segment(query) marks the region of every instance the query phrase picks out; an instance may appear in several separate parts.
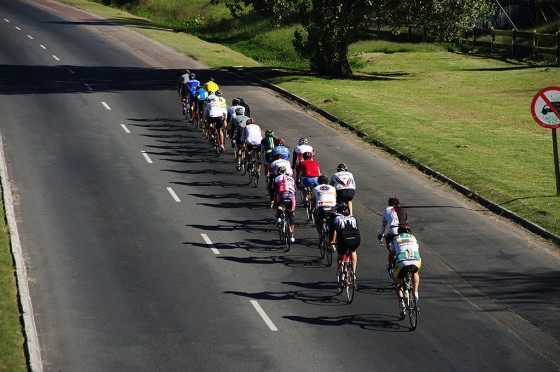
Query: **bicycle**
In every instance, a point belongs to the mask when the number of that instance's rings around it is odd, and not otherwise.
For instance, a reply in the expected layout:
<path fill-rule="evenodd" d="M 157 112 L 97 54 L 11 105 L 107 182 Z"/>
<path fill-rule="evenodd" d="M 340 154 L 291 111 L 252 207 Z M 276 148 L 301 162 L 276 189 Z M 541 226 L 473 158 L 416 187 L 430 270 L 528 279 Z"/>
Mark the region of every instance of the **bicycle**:
<path fill-rule="evenodd" d="M 319 246 L 321 258 L 322 260 L 326 255 L 327 261 L 327 266 L 331 267 L 332 263 L 333 249 L 329 246 L 330 236 L 330 231 L 329 214 L 326 214 L 321 221 L 322 226 L 322 230 L 320 238 Z M 324 207 L 323 211 L 328 211 L 328 209 Z"/>
<path fill-rule="evenodd" d="M 402 288 L 404 303 L 405 303 L 406 313 L 404 316 L 408 315 L 412 331 L 416 329 L 419 311 L 419 309 L 413 286 L 412 277 L 414 273 L 413 269 L 405 267 L 403 270 L 406 270 L 405 274 L 402 280 Z M 404 321 L 404 318 L 400 319 Z"/>
<path fill-rule="evenodd" d="M 252 149 L 249 154 L 249 161 L 248 168 L 250 183 L 252 183 L 255 189 L 258 185 L 260 174 L 258 167 L 258 163 L 256 153 L 254 149 Z"/>
<path fill-rule="evenodd" d="M 304 198 L 304 205 L 306 209 L 307 221 L 310 221 L 312 225 L 315 225 L 315 217 L 313 213 L 312 212 L 311 197 L 310 197 L 312 190 L 309 186 L 305 188 L 306 192 L 306 196 Z"/>
<path fill-rule="evenodd" d="M 353 302 L 355 290 L 356 290 L 355 274 L 352 267 L 352 263 L 351 256 L 352 252 L 350 250 L 342 256 L 343 269 L 341 273 L 339 269 L 337 269 L 337 295 L 339 295 L 344 291 L 346 291 L 346 297 L 349 304 Z"/>
<path fill-rule="evenodd" d="M 247 172 L 247 166 L 245 149 L 245 145 L 243 144 L 242 143 L 240 150 L 241 151 L 240 156 L 240 163 L 241 171 L 242 175 L 245 175 Z"/>
<path fill-rule="evenodd" d="M 291 247 L 291 233 L 289 220 L 287 219 L 286 212 L 287 204 L 292 202 L 286 200 L 281 202 L 280 206 L 281 210 L 280 215 L 280 222 L 278 225 L 279 238 L 284 247 L 285 252 L 289 251 Z"/>
<path fill-rule="evenodd" d="M 216 131 L 213 123 L 209 123 L 209 129 L 210 143 L 214 150 L 216 154 L 216 156 L 220 157 L 221 150 L 219 142 L 219 139 L 217 131 Z"/>

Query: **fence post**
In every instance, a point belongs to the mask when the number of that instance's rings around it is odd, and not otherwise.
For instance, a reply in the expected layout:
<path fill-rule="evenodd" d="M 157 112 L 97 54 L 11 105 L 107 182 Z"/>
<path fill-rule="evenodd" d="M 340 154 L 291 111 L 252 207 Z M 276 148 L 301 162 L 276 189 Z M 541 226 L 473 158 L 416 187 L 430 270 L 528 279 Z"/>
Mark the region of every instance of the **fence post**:
<path fill-rule="evenodd" d="M 535 58 L 536 56 L 536 50 L 537 42 L 536 33 L 537 35 L 537 30 L 534 30 L 533 35 L 533 47 L 532 58 Z"/>
<path fill-rule="evenodd" d="M 512 29 L 511 44 L 511 54 L 513 58 L 515 57 L 516 53 L 515 49 L 516 43 L 516 33 L 515 35 L 516 30 L 514 29 Z"/>

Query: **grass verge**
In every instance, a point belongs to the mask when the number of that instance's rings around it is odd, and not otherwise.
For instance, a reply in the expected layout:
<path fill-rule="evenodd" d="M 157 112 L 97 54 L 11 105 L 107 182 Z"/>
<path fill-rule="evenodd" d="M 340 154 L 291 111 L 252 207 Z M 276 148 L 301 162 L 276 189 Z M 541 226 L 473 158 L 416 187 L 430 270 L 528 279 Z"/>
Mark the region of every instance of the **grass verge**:
<path fill-rule="evenodd" d="M 10 248 L 10 239 L 7 225 L 5 221 L 4 206 L 2 205 L 0 209 L 0 371 L 27 371 L 27 366 L 24 351 L 24 339 L 22 333 L 22 326 L 20 322 L 20 312 L 18 307 L 15 277 L 13 260 Z"/>

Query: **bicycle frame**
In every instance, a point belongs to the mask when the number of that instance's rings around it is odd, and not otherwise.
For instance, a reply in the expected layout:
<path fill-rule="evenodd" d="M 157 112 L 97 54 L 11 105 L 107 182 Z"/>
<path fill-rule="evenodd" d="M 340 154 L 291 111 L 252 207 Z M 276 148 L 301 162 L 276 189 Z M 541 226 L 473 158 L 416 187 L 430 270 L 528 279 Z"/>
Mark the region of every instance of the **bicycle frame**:
<path fill-rule="evenodd" d="M 342 256 L 342 273 L 337 268 L 337 280 L 339 281 L 337 285 L 337 294 L 341 294 L 344 290 L 346 292 L 347 301 L 349 304 L 353 302 L 356 285 L 354 276 L 355 274 L 353 270 L 352 261 L 352 253 L 353 252 L 349 251 Z"/>

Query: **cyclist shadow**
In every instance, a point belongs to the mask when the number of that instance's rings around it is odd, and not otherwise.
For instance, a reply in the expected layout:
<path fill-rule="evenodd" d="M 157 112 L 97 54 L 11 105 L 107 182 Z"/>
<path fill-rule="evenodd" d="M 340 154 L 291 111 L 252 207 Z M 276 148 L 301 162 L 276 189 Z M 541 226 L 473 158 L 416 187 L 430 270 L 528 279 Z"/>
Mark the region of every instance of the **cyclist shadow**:
<path fill-rule="evenodd" d="M 343 326 L 357 326 L 363 329 L 368 330 L 382 332 L 397 332 L 395 331 L 405 332 L 412 331 L 409 327 L 400 325 L 398 317 L 384 314 L 356 314 L 352 315 L 332 316 L 309 317 L 297 316 L 285 316 L 282 318 L 294 321 L 313 325 L 326 326 L 334 326 L 338 327 Z"/>
<path fill-rule="evenodd" d="M 336 295 L 336 286 L 331 282 L 318 282 L 314 283 L 299 283 L 303 289 L 274 292 L 272 291 L 256 292 L 252 293 L 236 291 L 226 291 L 223 293 L 245 297 L 257 300 L 270 300 L 274 301 L 281 300 L 296 300 L 304 303 L 323 306 L 334 305 L 340 305 L 341 303 L 338 299 L 334 298 Z"/>

